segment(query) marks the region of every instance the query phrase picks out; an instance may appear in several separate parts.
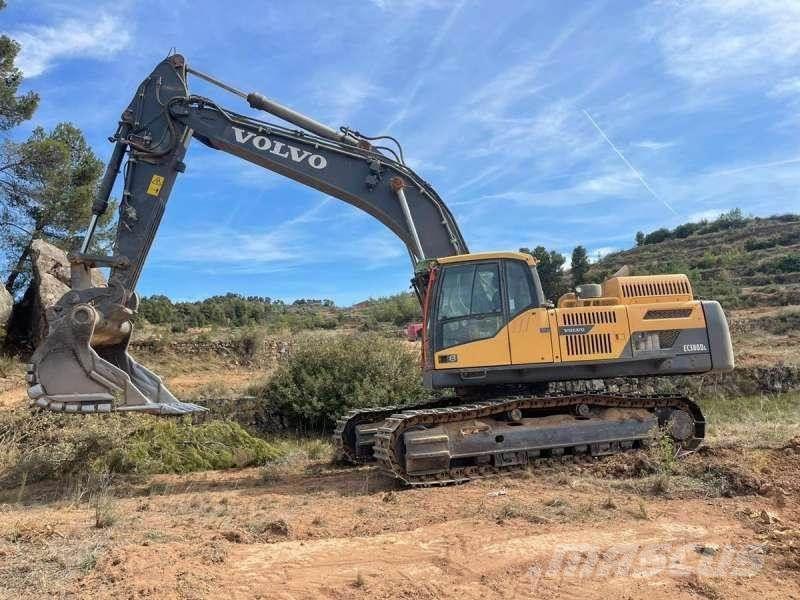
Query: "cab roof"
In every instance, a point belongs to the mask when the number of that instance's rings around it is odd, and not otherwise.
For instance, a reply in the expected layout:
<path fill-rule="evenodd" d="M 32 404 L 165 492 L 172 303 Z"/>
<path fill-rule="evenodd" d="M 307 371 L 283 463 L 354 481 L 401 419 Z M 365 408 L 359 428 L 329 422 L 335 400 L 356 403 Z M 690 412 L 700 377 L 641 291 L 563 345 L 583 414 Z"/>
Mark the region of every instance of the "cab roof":
<path fill-rule="evenodd" d="M 435 259 L 440 264 L 449 264 L 496 259 L 507 259 L 522 260 L 534 267 L 538 262 L 536 258 L 529 254 L 517 252 L 483 252 L 481 253 L 473 253 L 449 256 Z"/>

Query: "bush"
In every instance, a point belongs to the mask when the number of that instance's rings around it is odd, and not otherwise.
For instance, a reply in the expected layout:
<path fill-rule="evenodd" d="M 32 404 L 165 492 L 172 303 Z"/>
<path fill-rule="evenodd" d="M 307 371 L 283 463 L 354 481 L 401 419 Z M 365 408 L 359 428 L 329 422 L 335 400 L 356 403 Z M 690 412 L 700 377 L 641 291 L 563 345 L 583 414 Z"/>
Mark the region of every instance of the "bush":
<path fill-rule="evenodd" d="M 215 420 L 194 426 L 189 419 L 165 420 L 143 415 L 128 415 L 120 414 L 75 416 L 50 413 L 32 413 L 25 409 L 0 412 L 0 487 L 15 485 L 22 480 L 32 481 L 102 473 L 182 473 L 199 470 L 251 466 L 277 459 L 285 452 L 282 448 L 252 436 L 235 422 Z"/>
<path fill-rule="evenodd" d="M 417 356 L 408 351 L 406 345 L 398 340 L 388 339 L 373 333 L 356 333 L 348 335 L 330 336 L 308 335 L 299 339 L 287 361 L 280 365 L 259 395 L 287 416 L 294 425 L 302 429 L 317 431 L 330 429 L 338 417 L 349 409 L 407 403 L 419 400 L 427 394 L 421 384 L 421 375 Z"/>
<path fill-rule="evenodd" d="M 771 248 L 778 245 L 778 238 L 774 237 L 769 238 L 755 238 L 747 240 L 744 245 L 745 250 L 749 252 L 752 251 Z"/>
<path fill-rule="evenodd" d="M 414 294 L 410 293 L 402 293 L 391 296 L 370 300 L 365 312 L 370 323 L 380 322 L 391 323 L 398 326 L 421 320 L 421 308 L 419 302 Z"/>
<path fill-rule="evenodd" d="M 675 238 L 682 239 L 688 237 L 699 230 L 703 224 L 690 222 L 678 226 L 673 230 L 673 234 Z"/>
<path fill-rule="evenodd" d="M 788 254 L 765 262 L 760 265 L 761 272 L 770 273 L 791 273 L 800 271 L 800 254 Z"/>
<path fill-rule="evenodd" d="M 665 228 L 660 228 L 646 235 L 643 242 L 645 246 L 646 245 L 654 244 L 662 242 L 672 237 L 670 230 Z"/>
<path fill-rule="evenodd" d="M 248 328 L 241 332 L 235 341 L 239 357 L 243 364 L 253 364 L 259 356 L 263 353 L 266 337 L 263 330 L 252 328 Z"/>

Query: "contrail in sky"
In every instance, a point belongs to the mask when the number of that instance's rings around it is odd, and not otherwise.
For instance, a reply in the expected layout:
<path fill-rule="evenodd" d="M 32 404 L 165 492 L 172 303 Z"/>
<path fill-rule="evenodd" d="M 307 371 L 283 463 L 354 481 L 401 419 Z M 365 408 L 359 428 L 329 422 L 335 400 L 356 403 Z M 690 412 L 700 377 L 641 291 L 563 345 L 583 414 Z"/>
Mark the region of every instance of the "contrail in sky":
<path fill-rule="evenodd" d="M 667 208 L 674 214 L 677 215 L 677 211 L 665 200 L 658 196 L 646 181 L 640 172 L 632 166 L 632 165 L 617 148 L 588 112 L 584 108 L 583 112 L 597 130 L 609 145 L 612 149 L 634 174 L 644 187 L 653 197 Z"/>

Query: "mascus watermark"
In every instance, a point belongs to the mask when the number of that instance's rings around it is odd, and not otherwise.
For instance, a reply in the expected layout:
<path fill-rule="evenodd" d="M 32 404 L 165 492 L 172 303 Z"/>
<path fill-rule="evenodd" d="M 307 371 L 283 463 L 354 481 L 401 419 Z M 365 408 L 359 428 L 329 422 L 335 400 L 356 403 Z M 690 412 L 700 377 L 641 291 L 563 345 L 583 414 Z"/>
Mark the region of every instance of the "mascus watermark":
<path fill-rule="evenodd" d="M 606 546 L 587 544 L 565 544 L 557 546 L 548 560 L 529 569 L 531 584 L 534 588 L 545 580 L 556 583 L 580 580 L 601 580 L 613 578 L 644 578 L 660 576 L 680 577 L 694 574 L 701 577 L 751 577 L 763 569 L 765 548 L 760 545 L 717 545 L 695 542 L 683 543 L 625 544 Z"/>

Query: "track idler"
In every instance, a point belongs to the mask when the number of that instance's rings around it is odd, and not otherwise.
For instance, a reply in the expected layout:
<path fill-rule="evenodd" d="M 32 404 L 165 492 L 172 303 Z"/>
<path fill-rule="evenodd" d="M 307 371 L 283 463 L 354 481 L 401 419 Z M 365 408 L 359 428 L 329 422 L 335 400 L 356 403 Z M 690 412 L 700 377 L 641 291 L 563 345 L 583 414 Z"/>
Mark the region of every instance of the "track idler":
<path fill-rule="evenodd" d="M 127 352 L 132 329 L 131 319 L 135 313 L 138 301 L 134 294 L 124 303 L 125 292 L 113 285 L 107 288 L 93 288 L 68 292 L 54 307 L 48 310 L 49 332 L 43 343 L 37 348 L 28 367 L 28 393 L 32 407 L 65 413 L 87 413 L 121 411 L 136 411 L 160 415 L 180 415 L 207 410 L 199 405 L 178 401 L 164 385 L 159 377 L 135 361 Z"/>

